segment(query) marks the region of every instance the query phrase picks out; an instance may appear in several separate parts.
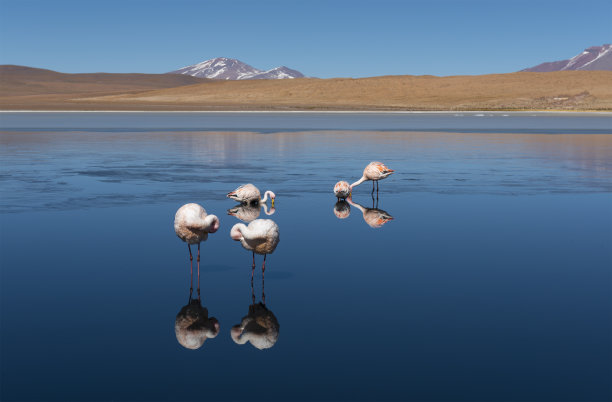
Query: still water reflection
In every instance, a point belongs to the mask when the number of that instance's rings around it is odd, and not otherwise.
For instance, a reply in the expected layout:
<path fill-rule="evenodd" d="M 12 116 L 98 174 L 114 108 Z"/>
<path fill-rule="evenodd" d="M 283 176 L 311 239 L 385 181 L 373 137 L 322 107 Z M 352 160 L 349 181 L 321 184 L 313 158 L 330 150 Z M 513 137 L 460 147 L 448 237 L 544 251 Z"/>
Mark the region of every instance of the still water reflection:
<path fill-rule="evenodd" d="M 280 327 L 279 323 L 275 315 L 269 309 L 265 302 L 264 278 L 262 274 L 262 293 L 260 302 L 256 302 L 253 280 L 251 277 L 252 304 L 248 307 L 248 312 L 246 316 L 242 318 L 240 324 L 234 325 L 231 330 L 231 338 L 237 344 L 242 345 L 248 342 L 256 348 L 261 350 L 270 348 L 274 346 L 278 340 Z"/>
<path fill-rule="evenodd" d="M 379 228 L 388 222 L 394 219 L 389 213 L 383 210 L 378 208 L 379 202 L 379 197 L 372 198 L 372 208 L 365 207 L 353 201 L 351 196 L 346 199 L 347 203 L 358 209 L 362 212 L 363 218 L 366 224 L 373 228 Z"/>
<path fill-rule="evenodd" d="M 235 217 L 240 220 L 244 222 L 249 223 L 258 218 L 260 214 L 262 207 L 265 214 L 269 216 L 272 215 L 276 212 L 276 208 L 272 207 L 268 210 L 267 204 L 263 203 L 261 204 L 239 204 L 234 207 L 227 210 L 227 214 Z"/>

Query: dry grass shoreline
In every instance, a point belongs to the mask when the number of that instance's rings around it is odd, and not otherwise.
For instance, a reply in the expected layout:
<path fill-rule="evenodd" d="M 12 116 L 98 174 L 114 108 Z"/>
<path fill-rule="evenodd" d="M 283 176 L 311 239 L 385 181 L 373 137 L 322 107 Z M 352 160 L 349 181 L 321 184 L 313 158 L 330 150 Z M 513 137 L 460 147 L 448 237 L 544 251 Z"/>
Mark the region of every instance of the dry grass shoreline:
<path fill-rule="evenodd" d="M 0 110 L 95 111 L 310 111 L 364 112 L 445 111 L 449 112 L 538 111 L 612 111 L 612 71 L 567 71 L 547 73 L 517 73 L 468 76 L 436 77 L 432 76 L 388 76 L 354 79 L 345 78 L 321 79 L 226 81 L 201 80 L 164 74 L 63 74 L 38 69 L 18 68 L 8 69 L 0 67 Z"/>

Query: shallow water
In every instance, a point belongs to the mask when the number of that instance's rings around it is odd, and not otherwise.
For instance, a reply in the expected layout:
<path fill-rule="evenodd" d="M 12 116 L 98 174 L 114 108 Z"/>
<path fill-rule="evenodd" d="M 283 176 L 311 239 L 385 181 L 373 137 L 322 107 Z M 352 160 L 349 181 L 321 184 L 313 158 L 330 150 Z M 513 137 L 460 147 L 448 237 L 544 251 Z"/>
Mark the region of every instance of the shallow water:
<path fill-rule="evenodd" d="M 1 399 L 6 400 L 409 400 L 602 401 L 611 397 L 612 142 L 610 117 L 511 114 L 487 116 L 352 114 L 1 114 L 1 146 Z M 189 254 L 172 228 L 175 210 L 186 202 L 197 202 L 221 219 L 221 229 L 202 244 L 201 279 L 202 304 L 220 324 L 219 334 L 194 351 L 180 346 L 174 333 L 175 317 L 189 300 Z M 270 216 L 280 227 L 281 240 L 275 252 L 267 257 L 264 288 L 260 255 L 251 288 L 251 253 L 230 238 L 229 230 L 239 220 L 226 212 L 236 205 L 224 195 L 245 181 L 276 192 L 276 211 Z M 278 340 L 266 350 L 234 343 L 229 330 L 248 314 L 250 304 L 263 300 L 280 325 Z M 372 200 L 368 181 L 355 189 L 351 205 L 335 212 L 336 200 L 330 191 L 337 180 L 356 181 L 370 160 L 384 160 L 396 173 L 380 183 L 379 201 Z M 366 221 L 377 209 L 383 220 Z"/>

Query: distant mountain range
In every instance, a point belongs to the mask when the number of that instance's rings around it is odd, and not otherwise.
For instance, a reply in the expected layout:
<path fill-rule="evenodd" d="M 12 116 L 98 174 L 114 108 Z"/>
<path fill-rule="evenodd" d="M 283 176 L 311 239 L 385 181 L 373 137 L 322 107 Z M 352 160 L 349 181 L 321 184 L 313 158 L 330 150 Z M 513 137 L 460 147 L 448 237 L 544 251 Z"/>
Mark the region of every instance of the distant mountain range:
<path fill-rule="evenodd" d="M 539 72 L 545 72 L 571 70 L 612 70 L 612 44 L 605 44 L 602 46 L 597 46 L 589 47 L 579 54 L 570 59 L 543 63 L 536 66 L 525 69 L 520 71 Z"/>
<path fill-rule="evenodd" d="M 169 72 L 168 74 L 178 74 L 187 75 L 200 78 L 205 78 L 219 80 L 242 80 L 265 79 L 286 79 L 301 78 L 305 76 L 298 71 L 282 66 L 269 70 L 260 70 L 238 60 L 229 58 L 219 57 L 181 68 L 181 69 Z"/>

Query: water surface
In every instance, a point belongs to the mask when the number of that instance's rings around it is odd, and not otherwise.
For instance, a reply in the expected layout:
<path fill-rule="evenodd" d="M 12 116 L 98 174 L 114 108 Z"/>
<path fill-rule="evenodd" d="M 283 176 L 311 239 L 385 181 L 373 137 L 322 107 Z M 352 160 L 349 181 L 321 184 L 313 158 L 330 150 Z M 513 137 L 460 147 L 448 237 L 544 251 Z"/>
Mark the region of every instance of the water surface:
<path fill-rule="evenodd" d="M 1 400 L 264 400 L 601 401 L 610 399 L 611 372 L 612 138 L 608 116 L 525 115 L 265 114 L 212 114 L 2 113 L 1 151 Z M 189 255 L 186 245 L 175 236 L 172 225 L 175 211 L 186 202 L 197 202 L 221 219 L 221 229 L 202 244 L 201 279 L 202 304 L 219 323 L 219 334 L 194 351 L 178 344 L 174 329 L 176 315 L 189 302 Z M 276 192 L 276 211 L 270 216 L 280 227 L 281 242 L 266 261 L 265 283 L 260 270 L 262 256 L 256 256 L 257 271 L 251 288 L 251 254 L 230 238 L 229 230 L 239 220 L 226 212 L 236 205 L 224 195 L 245 181 Z M 278 340 L 266 350 L 234 343 L 229 332 L 263 299 L 279 324 Z M 383 160 L 397 173 L 381 183 L 378 200 L 371 198 L 369 181 L 355 188 L 351 204 L 338 209 L 331 189 L 337 180 L 356 181 L 370 160 Z M 389 217 L 373 228 L 367 218 L 376 213 Z"/>

